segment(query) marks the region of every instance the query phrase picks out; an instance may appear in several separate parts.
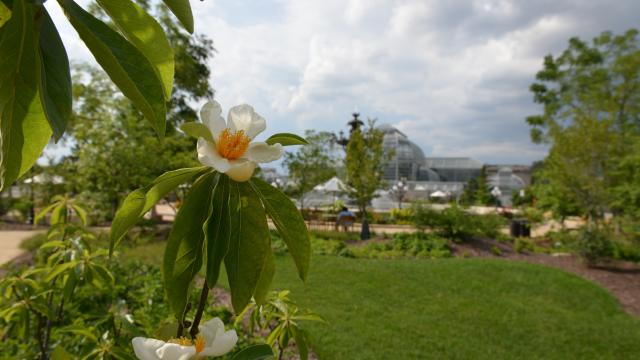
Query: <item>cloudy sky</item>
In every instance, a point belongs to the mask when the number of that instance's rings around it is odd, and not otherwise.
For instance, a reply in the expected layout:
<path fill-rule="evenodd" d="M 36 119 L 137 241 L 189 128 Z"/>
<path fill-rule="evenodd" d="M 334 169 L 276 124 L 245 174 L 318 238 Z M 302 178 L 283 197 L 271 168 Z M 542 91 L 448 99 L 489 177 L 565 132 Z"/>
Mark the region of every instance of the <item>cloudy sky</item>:
<path fill-rule="evenodd" d="M 192 2 L 196 31 L 213 39 L 217 52 L 210 65 L 212 72 L 210 81 L 223 108 L 245 102 L 254 106 L 268 121 L 268 132 L 288 131 L 301 133 L 306 129 L 338 131 L 344 128 L 355 108 L 365 117 L 377 118 L 379 122 L 395 125 L 421 146 L 428 156 L 470 156 L 489 163 L 527 163 L 545 156 L 546 148 L 530 143 L 524 118 L 541 110 L 532 101 L 528 88 L 545 54 L 562 52 L 571 36 L 589 39 L 605 30 L 620 32 L 640 24 L 640 1 L 588 0 L 517 1 L 487 0 L 472 1 L 402 0 L 207 0 Z M 86 60 L 91 58 L 52 0 L 47 3 L 60 27 L 72 60 Z"/>

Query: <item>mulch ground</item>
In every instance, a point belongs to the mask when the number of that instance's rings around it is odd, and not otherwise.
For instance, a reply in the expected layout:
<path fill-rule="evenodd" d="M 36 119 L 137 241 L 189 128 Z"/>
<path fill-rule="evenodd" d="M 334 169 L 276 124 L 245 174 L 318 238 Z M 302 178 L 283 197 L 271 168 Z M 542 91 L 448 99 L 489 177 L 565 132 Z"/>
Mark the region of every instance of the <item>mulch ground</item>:
<path fill-rule="evenodd" d="M 498 257 L 516 261 L 523 261 L 558 268 L 577 275 L 594 282 L 600 285 L 612 293 L 618 300 L 623 308 L 630 314 L 640 317 L 640 265 L 629 262 L 612 260 L 595 267 L 589 267 L 579 258 L 570 254 L 553 255 L 515 252 L 510 244 L 501 243 L 491 239 L 477 239 L 467 243 L 454 245 L 453 251 L 456 256 L 489 257 Z M 497 256 L 490 250 L 495 246 L 500 249 L 501 255 Z"/>

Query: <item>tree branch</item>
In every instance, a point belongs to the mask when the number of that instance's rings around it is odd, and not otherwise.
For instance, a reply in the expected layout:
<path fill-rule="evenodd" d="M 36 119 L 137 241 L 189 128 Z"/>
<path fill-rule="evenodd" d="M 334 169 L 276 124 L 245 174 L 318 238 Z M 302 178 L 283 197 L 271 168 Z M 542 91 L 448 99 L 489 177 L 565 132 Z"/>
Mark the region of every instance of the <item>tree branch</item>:
<path fill-rule="evenodd" d="M 209 288 L 206 280 L 205 279 L 201 293 L 199 302 L 194 319 L 193 323 L 190 330 L 190 335 L 195 338 L 199 331 L 198 327 L 200 323 L 205 306 L 208 298 Z"/>

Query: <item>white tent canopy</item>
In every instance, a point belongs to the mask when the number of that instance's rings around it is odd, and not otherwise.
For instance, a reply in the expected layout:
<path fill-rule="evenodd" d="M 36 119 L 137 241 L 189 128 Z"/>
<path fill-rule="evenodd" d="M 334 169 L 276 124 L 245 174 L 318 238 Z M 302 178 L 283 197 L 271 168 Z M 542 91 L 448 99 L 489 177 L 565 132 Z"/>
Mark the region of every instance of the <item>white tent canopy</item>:
<path fill-rule="evenodd" d="M 331 179 L 324 183 L 316 186 L 315 185 L 314 190 L 318 191 L 327 192 L 338 192 L 342 191 L 346 189 L 346 185 L 338 178 L 334 176 Z"/>
<path fill-rule="evenodd" d="M 38 174 L 40 175 L 35 175 L 34 177 L 28 178 L 24 180 L 24 183 L 29 184 L 33 183 L 38 184 L 60 184 L 64 183 L 64 179 L 60 176 L 56 175 L 50 176 L 42 174 Z"/>

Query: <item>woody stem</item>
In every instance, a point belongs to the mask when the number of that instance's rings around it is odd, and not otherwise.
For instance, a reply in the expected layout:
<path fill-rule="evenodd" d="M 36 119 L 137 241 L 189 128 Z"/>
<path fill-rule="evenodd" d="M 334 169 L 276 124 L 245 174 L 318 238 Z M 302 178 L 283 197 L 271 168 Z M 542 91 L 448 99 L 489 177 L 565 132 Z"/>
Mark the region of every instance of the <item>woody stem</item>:
<path fill-rule="evenodd" d="M 198 327 L 201 320 L 204 309 L 207 302 L 208 295 L 209 289 L 206 279 L 203 285 L 197 310 L 190 330 L 190 334 L 192 338 L 195 338 L 199 331 Z"/>

